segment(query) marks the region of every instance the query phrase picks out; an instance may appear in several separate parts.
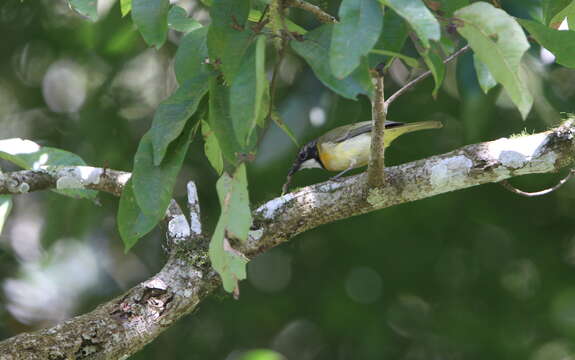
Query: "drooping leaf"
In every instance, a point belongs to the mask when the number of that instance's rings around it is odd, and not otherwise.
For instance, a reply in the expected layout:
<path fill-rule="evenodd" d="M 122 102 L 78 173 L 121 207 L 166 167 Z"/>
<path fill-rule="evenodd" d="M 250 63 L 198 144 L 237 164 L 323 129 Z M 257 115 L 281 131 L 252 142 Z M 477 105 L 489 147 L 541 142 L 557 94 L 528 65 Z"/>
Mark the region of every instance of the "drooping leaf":
<path fill-rule="evenodd" d="M 211 129 L 208 122 L 202 120 L 201 125 L 201 129 L 204 140 L 204 152 L 210 163 L 219 175 L 221 175 L 223 170 L 224 165 L 223 160 L 222 153 L 217 139 L 215 135 Z"/>
<path fill-rule="evenodd" d="M 265 67 L 264 69 L 265 40 L 265 36 L 258 36 L 256 44 L 252 45 L 245 55 L 241 64 L 240 69 L 233 83 L 230 88 L 230 111 L 232 123 L 237 141 L 241 147 L 245 148 L 261 115 L 263 96 L 266 88 Z M 260 58 L 258 61 L 258 52 Z"/>
<path fill-rule="evenodd" d="M 281 117 L 277 112 L 273 111 L 272 113 L 271 111 L 271 117 L 275 124 L 283 131 L 284 131 L 296 146 L 296 147 L 300 147 L 299 146 L 298 142 L 295 136 L 289 127 L 285 123 Z"/>
<path fill-rule="evenodd" d="M 211 76 L 209 82 L 209 123 L 210 127 L 215 134 L 225 160 L 234 165 L 244 157 L 248 157 L 252 150 L 254 144 L 253 140 L 247 144 L 243 145 L 238 142 L 238 137 L 236 134 L 230 109 L 230 88 L 225 85 L 222 80 L 215 76 Z"/>
<path fill-rule="evenodd" d="M 168 26 L 168 22 L 169 0 L 132 0 L 132 19 L 147 44 L 154 47 L 159 48 L 163 45 L 167 38 Z"/>
<path fill-rule="evenodd" d="M 474 67 L 477 75 L 477 79 L 480 86 L 484 93 L 486 94 L 493 88 L 497 85 L 497 82 L 485 64 L 475 55 L 474 55 L 473 59 L 474 63 Z"/>
<path fill-rule="evenodd" d="M 511 99 L 525 118 L 529 112 L 533 103 L 533 99 L 526 85 L 519 75 L 520 62 L 523 55 L 529 47 L 528 42 L 523 31 L 515 19 L 502 10 L 486 2 L 477 2 L 455 12 L 455 16 L 464 23 L 456 29 L 467 40 L 477 56 L 487 67 L 495 79 L 504 86 Z"/>
<path fill-rule="evenodd" d="M 6 221 L 11 211 L 12 207 L 12 196 L 10 195 L 0 195 L 0 234 L 1 234 L 4 227 Z"/>
<path fill-rule="evenodd" d="M 72 153 L 59 149 L 48 147 L 43 147 L 32 141 L 18 138 L 0 140 L 0 158 L 11 162 L 24 169 L 38 169 L 44 166 L 81 166 L 86 164 L 80 157 Z M 55 191 L 64 195 L 78 198 L 95 199 L 98 192 L 93 190 L 71 189 L 66 189 L 66 184 L 63 180 L 58 186 L 63 188 Z"/>
<path fill-rule="evenodd" d="M 146 133 L 141 140 L 135 155 L 132 178 L 131 179 L 135 196 L 139 207 L 144 214 L 159 221 L 162 219 L 172 197 L 173 188 L 187 152 L 195 126 L 189 121 L 181 135 L 171 144 L 161 165 L 155 166 L 153 162 L 153 149 L 151 136 L 150 132 Z"/>
<path fill-rule="evenodd" d="M 441 32 L 439 23 L 435 17 L 425 5 L 422 0 L 379 0 L 384 4 L 391 8 L 408 22 L 415 32 L 425 48 L 430 46 L 429 40 L 433 40 L 438 41 L 441 36 Z"/>
<path fill-rule="evenodd" d="M 570 30 L 575 30 L 575 12 L 572 14 L 571 14 L 568 16 L 567 17 L 568 26 Z"/>
<path fill-rule="evenodd" d="M 212 21 L 208 33 L 208 48 L 210 59 L 221 63 L 220 67 L 226 81 L 231 84 L 240 67 L 243 57 L 249 46 L 251 35 L 253 33 L 247 23 L 250 7 L 250 0 L 219 0 L 214 3 L 210 10 Z"/>
<path fill-rule="evenodd" d="M 396 55 L 392 54 L 399 54 L 403 48 L 408 35 L 409 28 L 403 18 L 393 11 L 388 9 L 384 11 L 383 22 L 383 27 L 376 44 L 369 57 L 369 66 L 374 67 L 380 63 L 387 63 L 386 66 L 390 65 L 392 60 Z M 409 66 L 418 67 L 418 63 L 416 59 L 405 57 L 405 55 L 399 58 L 403 59 Z M 413 59 L 413 61 L 407 59 Z"/>
<path fill-rule="evenodd" d="M 168 16 L 168 25 L 171 29 L 182 32 L 188 33 L 203 26 L 196 20 L 189 17 L 185 9 L 181 7 L 177 6 L 173 6 L 169 11 Z"/>
<path fill-rule="evenodd" d="M 191 32 L 185 35 L 181 41 L 175 56 L 175 62 L 174 67 L 177 81 L 181 84 L 188 79 L 204 73 L 209 73 L 209 68 L 205 61 L 208 57 L 207 38 L 208 27 L 202 27 Z"/>
<path fill-rule="evenodd" d="M 153 162 L 156 166 L 161 164 L 165 156 L 169 145 L 179 137 L 188 120 L 196 111 L 200 102 L 208 90 L 208 81 L 209 75 L 206 73 L 201 73 L 195 77 L 185 80 L 181 86 L 168 98 L 163 101 L 158 107 L 155 113 L 150 131 L 153 148 Z"/>
<path fill-rule="evenodd" d="M 144 214 L 141 210 L 137 202 L 134 192 L 132 181 L 131 178 L 125 185 L 120 198 L 119 207 L 117 218 L 118 229 L 123 242 L 124 246 L 126 252 L 137 243 L 139 239 L 151 231 L 161 219 L 151 215 Z"/>
<path fill-rule="evenodd" d="M 226 172 L 221 176 L 216 185 L 221 208 L 221 213 L 209 247 L 209 254 L 212 265 L 222 279 L 224 289 L 228 292 L 237 292 L 238 281 L 246 278 L 247 259 L 240 253 L 234 250 L 230 245 L 229 240 L 246 241 L 252 221 L 249 203 L 249 197 L 247 187 L 247 180 L 245 164 L 240 164 L 231 178 Z"/>
<path fill-rule="evenodd" d="M 439 55 L 432 48 L 427 51 L 421 53 L 422 56 L 426 65 L 431 72 L 434 79 L 435 85 L 432 94 L 435 99 L 445 77 L 445 65 L 443 61 Z"/>
<path fill-rule="evenodd" d="M 367 95 L 372 93 L 372 86 L 367 62 L 363 61 L 357 69 L 350 75 L 343 79 L 338 79 L 332 74 L 329 62 L 329 50 L 331 39 L 331 34 L 333 25 L 327 24 L 319 27 L 307 33 L 303 41 L 293 41 L 289 43 L 296 53 L 306 60 L 319 80 L 325 85 L 335 92 L 342 96 L 350 99 L 354 99 L 361 94 Z"/>
<path fill-rule="evenodd" d="M 571 0 L 543 0 L 542 7 L 543 15 L 543 19 L 546 25 L 557 28 L 564 18 L 567 17 L 569 12 L 575 12 L 575 1 Z"/>
<path fill-rule="evenodd" d="M 122 17 L 126 16 L 131 10 L 132 6 L 132 0 L 120 0 L 120 4 L 121 12 Z"/>
<path fill-rule="evenodd" d="M 329 55 L 330 65 L 334 76 L 339 79 L 343 79 L 352 73 L 360 64 L 361 58 L 367 55 L 377 42 L 383 23 L 382 8 L 377 0 L 343 0 L 340 6 L 339 13 L 340 21 L 333 28 Z"/>
<path fill-rule="evenodd" d="M 93 21 L 97 21 L 97 0 L 68 0 L 70 5 L 75 11 Z"/>
<path fill-rule="evenodd" d="M 256 79 L 255 96 L 255 108 L 254 112 L 256 119 L 256 123 L 261 125 L 262 121 L 260 120 L 265 118 L 265 114 L 268 109 L 267 104 L 269 101 L 268 95 L 269 91 L 269 86 L 267 81 L 265 68 L 266 40 L 265 36 L 258 36 L 256 40 L 255 61 L 255 75 Z"/>
<path fill-rule="evenodd" d="M 571 68 L 575 68 L 575 31 L 569 30 L 556 30 L 533 21 L 522 19 L 518 19 L 519 23 L 531 34 L 536 41 L 551 52 L 556 56 L 556 62 L 564 66 Z"/>

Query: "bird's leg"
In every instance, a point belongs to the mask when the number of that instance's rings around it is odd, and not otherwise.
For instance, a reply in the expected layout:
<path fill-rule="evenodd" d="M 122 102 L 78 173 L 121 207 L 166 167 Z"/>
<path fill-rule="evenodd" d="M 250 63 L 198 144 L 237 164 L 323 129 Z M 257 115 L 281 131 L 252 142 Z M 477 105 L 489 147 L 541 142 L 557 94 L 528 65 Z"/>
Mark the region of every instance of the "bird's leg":
<path fill-rule="evenodd" d="M 354 160 L 352 160 L 349 165 L 347 169 L 346 169 L 329 179 L 331 181 L 336 181 L 340 179 L 344 174 L 353 169 L 356 163 L 356 161 Z"/>

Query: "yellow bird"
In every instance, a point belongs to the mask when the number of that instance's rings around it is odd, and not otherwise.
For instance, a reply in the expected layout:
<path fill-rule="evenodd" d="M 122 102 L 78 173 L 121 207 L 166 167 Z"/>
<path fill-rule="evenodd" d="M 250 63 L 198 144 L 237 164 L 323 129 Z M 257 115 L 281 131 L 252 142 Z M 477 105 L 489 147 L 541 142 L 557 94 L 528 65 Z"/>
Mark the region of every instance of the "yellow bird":
<path fill-rule="evenodd" d="M 336 178 L 355 168 L 366 166 L 369 161 L 371 149 L 371 135 L 373 124 L 371 120 L 335 128 L 317 139 L 310 142 L 301 148 L 288 174 L 286 182 L 282 191 L 286 192 L 294 172 L 308 168 L 321 168 L 331 171 L 340 171 Z M 442 128 L 442 123 L 438 121 L 428 121 L 408 123 L 385 121 L 384 146 L 388 147 L 396 138 L 406 133 L 421 130 Z"/>

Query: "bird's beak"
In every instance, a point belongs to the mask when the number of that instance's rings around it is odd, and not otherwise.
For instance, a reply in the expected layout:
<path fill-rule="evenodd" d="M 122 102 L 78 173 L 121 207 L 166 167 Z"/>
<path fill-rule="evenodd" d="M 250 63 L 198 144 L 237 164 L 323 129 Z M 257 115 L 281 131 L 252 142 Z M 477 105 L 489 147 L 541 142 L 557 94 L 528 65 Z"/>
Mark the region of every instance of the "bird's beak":
<path fill-rule="evenodd" d="M 297 158 L 296 160 L 289 171 L 287 177 L 286 176 L 286 181 L 282 188 L 282 194 L 283 196 L 287 192 L 293 176 L 293 174 L 299 170 L 301 166 L 301 162 Z"/>

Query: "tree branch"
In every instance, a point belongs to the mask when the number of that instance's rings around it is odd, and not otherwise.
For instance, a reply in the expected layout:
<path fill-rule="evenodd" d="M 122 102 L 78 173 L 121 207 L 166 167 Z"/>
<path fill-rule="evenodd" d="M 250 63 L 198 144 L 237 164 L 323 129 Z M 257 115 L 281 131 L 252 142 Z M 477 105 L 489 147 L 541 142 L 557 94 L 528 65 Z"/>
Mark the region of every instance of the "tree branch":
<path fill-rule="evenodd" d="M 377 66 L 372 73 L 372 80 L 374 87 L 374 98 L 372 104 L 372 113 L 373 129 L 371 133 L 371 140 L 370 159 L 368 167 L 368 187 L 371 189 L 382 187 L 385 183 L 385 174 L 384 170 L 385 166 L 385 152 L 384 135 L 387 110 L 385 104 L 383 66 Z"/>
<path fill-rule="evenodd" d="M 309 3 L 303 0 L 287 0 L 286 5 L 290 7 L 299 8 L 305 11 L 312 13 L 320 22 L 325 23 L 338 23 L 337 19 L 331 15 L 325 12 L 319 7 L 315 5 Z"/>
<path fill-rule="evenodd" d="M 432 71 L 428 71 L 423 73 L 416 78 L 406 84 L 389 97 L 385 103 L 386 108 L 400 96 L 406 92 L 420 82 L 431 75 L 432 75 Z M 468 44 L 446 58 L 443 62 L 445 64 L 449 63 L 456 58 L 470 49 Z"/>
<path fill-rule="evenodd" d="M 269 201 L 253 211 L 254 225 L 247 242 L 237 249 L 251 258 L 312 228 L 338 220 L 407 202 L 414 201 L 444 193 L 527 174 L 553 172 L 573 163 L 575 159 L 575 127 L 572 119 L 557 128 L 542 133 L 498 140 L 466 146 L 448 153 L 409 163 L 386 168 L 386 184 L 365 199 L 366 173 L 351 176 L 339 181 L 330 181 L 312 185 Z M 101 305 L 90 313 L 76 317 L 51 328 L 15 336 L 0 343 L 1 359 L 64 359 L 81 357 L 85 359 L 118 359 L 133 354 L 180 318 L 195 309 L 200 302 L 221 285 L 220 279 L 210 266 L 205 243 L 201 237 L 190 236 L 186 241 L 177 241 L 165 266 L 157 275 L 133 288 L 120 297 Z M 54 186 L 62 174 L 77 173 L 78 166 L 58 170 L 38 170 L 35 174 Z M 14 173 L 0 175 L 0 182 L 23 178 L 23 174 L 32 175 L 28 170 Z M 104 187 L 103 183 L 78 183 L 78 188 L 93 188 Z M 167 234 L 175 239 L 180 232 L 173 231 Z M 13 193 L 4 187 L 1 192 Z M 181 213 L 172 216 L 171 221 L 177 218 Z"/>

